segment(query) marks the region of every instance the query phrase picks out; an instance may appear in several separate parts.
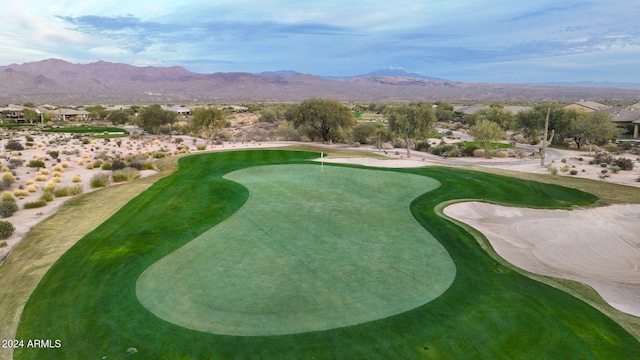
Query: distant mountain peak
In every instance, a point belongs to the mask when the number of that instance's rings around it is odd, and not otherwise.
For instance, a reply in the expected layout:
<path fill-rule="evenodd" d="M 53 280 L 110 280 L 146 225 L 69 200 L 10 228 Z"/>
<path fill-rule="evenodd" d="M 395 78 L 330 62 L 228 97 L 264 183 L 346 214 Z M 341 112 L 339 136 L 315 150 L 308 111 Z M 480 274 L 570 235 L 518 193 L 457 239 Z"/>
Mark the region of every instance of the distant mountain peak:
<path fill-rule="evenodd" d="M 415 73 L 406 72 L 405 70 L 401 69 L 383 69 L 361 75 L 358 75 L 358 77 L 372 77 L 376 76 L 391 77 L 397 77 L 416 78 L 430 80 L 444 81 L 448 81 L 448 80 L 432 77 Z"/>

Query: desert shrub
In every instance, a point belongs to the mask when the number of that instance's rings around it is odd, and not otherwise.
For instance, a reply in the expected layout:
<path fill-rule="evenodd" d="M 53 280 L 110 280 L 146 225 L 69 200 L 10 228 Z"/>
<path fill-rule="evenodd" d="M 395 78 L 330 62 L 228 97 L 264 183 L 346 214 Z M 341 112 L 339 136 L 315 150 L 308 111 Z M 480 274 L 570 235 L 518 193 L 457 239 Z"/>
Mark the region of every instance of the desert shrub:
<path fill-rule="evenodd" d="M 90 181 L 90 186 L 93 188 L 105 187 L 109 185 L 110 179 L 109 175 L 106 173 L 100 173 L 93 175 Z"/>
<path fill-rule="evenodd" d="M 46 181 L 48 179 L 46 175 L 36 175 L 35 180 L 36 181 Z"/>
<path fill-rule="evenodd" d="M 59 155 L 59 151 L 48 151 L 47 153 L 51 158 L 56 159 L 57 159 Z"/>
<path fill-rule="evenodd" d="M 7 187 L 14 183 L 15 182 L 15 178 L 13 174 L 9 172 L 5 172 L 2 176 L 2 182 L 5 187 Z"/>
<path fill-rule="evenodd" d="M 24 150 L 24 146 L 18 141 L 14 139 L 10 139 L 5 146 L 5 150 L 10 151 L 20 151 Z"/>
<path fill-rule="evenodd" d="M 602 169 L 598 174 L 599 178 L 603 179 L 609 177 L 610 177 L 609 170 L 607 169 Z"/>
<path fill-rule="evenodd" d="M 594 164 L 598 164 L 605 163 L 609 165 L 613 163 L 614 159 L 614 158 L 610 153 L 605 151 L 603 151 L 596 153 L 593 160 L 592 160 Z"/>
<path fill-rule="evenodd" d="M 508 152 L 506 151 L 498 151 L 497 154 L 496 154 L 498 158 L 504 158 L 508 157 Z"/>
<path fill-rule="evenodd" d="M 89 163 L 86 165 L 86 169 L 92 170 L 94 168 L 94 164 L 93 163 Z"/>
<path fill-rule="evenodd" d="M 620 149 L 617 144 L 606 144 L 604 147 L 604 151 L 614 154 L 619 154 L 621 150 Z"/>
<path fill-rule="evenodd" d="M 207 149 L 207 146 L 205 145 L 198 145 L 196 148 L 198 149 L 196 150 L 203 151 Z"/>
<path fill-rule="evenodd" d="M 112 164 L 109 162 L 105 162 L 101 165 L 101 169 L 104 170 L 112 170 Z"/>
<path fill-rule="evenodd" d="M 144 162 L 140 164 L 142 165 L 141 166 L 140 170 L 155 170 L 157 169 L 156 165 L 152 162 Z"/>
<path fill-rule="evenodd" d="M 29 195 L 30 193 L 28 190 L 24 189 L 17 189 L 13 191 L 14 196 L 19 197 L 25 197 Z"/>
<path fill-rule="evenodd" d="M 33 193 L 37 191 L 38 190 L 38 186 L 35 184 L 31 184 L 27 186 L 27 190 L 25 190 L 29 193 Z"/>
<path fill-rule="evenodd" d="M 60 178 L 62 175 L 62 173 L 58 171 L 54 171 L 52 175 L 55 178 Z"/>
<path fill-rule="evenodd" d="M 11 223 L 7 221 L 0 221 L 0 239 L 6 239 L 13 235 L 15 231 L 15 228 L 12 223 Z"/>
<path fill-rule="evenodd" d="M 49 175 L 50 173 L 51 172 L 47 169 L 41 169 L 39 172 L 39 174 L 45 175 Z"/>
<path fill-rule="evenodd" d="M 113 171 L 120 170 L 121 170 L 127 167 L 126 163 L 124 161 L 120 160 L 114 160 L 111 165 Z"/>
<path fill-rule="evenodd" d="M 82 187 L 79 185 L 72 185 L 74 186 L 70 186 L 58 187 L 54 189 L 53 194 L 56 197 L 60 197 L 76 195 L 82 194 Z"/>
<path fill-rule="evenodd" d="M 66 162 L 62 162 L 62 164 L 61 164 L 63 168 L 69 168 L 70 164 L 69 163 L 65 161 Z"/>
<path fill-rule="evenodd" d="M 44 192 L 40 198 L 41 199 L 47 201 L 45 202 L 49 202 L 53 201 L 54 197 L 54 194 L 48 191 L 46 192 Z"/>
<path fill-rule="evenodd" d="M 55 172 L 62 172 L 63 169 L 61 165 L 57 165 L 55 166 L 51 169 Z"/>
<path fill-rule="evenodd" d="M 24 160 L 20 158 L 11 158 L 9 161 L 9 168 L 15 168 L 24 164 Z"/>
<path fill-rule="evenodd" d="M 0 198 L 0 202 L 1 201 L 15 200 L 15 197 L 13 193 L 8 191 L 4 191 L 1 196 Z"/>
<path fill-rule="evenodd" d="M 82 181 L 81 177 L 79 177 L 81 176 L 77 174 L 73 176 L 72 181 L 72 182 L 77 183 Z"/>
<path fill-rule="evenodd" d="M 473 156 L 476 157 L 485 157 L 485 150 L 483 149 L 478 148 L 473 151 Z"/>
<path fill-rule="evenodd" d="M 561 167 L 560 170 L 562 172 L 568 172 L 570 169 L 568 165 L 565 165 Z"/>
<path fill-rule="evenodd" d="M 167 154 L 165 152 L 157 151 L 159 152 L 155 152 L 153 155 L 154 158 L 162 158 L 166 157 Z"/>
<path fill-rule="evenodd" d="M 618 158 L 614 160 L 612 164 L 622 170 L 633 170 L 634 166 L 634 164 L 633 160 L 626 158 Z"/>
<path fill-rule="evenodd" d="M 130 167 L 122 169 L 113 172 L 112 177 L 113 182 L 120 182 L 131 181 L 139 178 L 140 174 L 138 170 Z"/>
<path fill-rule="evenodd" d="M 0 201 L 0 217 L 5 218 L 12 216 L 19 208 L 14 198 L 10 200 L 4 200 Z"/>
<path fill-rule="evenodd" d="M 621 168 L 615 165 L 614 164 L 611 168 L 612 173 L 616 174 L 619 173 L 620 169 Z"/>
<path fill-rule="evenodd" d="M 455 145 L 451 145 L 443 144 L 445 145 L 440 145 L 436 146 L 431 149 L 431 153 L 435 155 L 443 156 L 447 156 L 447 152 L 448 153 L 454 150 L 457 150 L 457 147 Z"/>
<path fill-rule="evenodd" d="M 431 146 L 427 140 L 423 140 L 425 141 L 417 141 L 414 147 L 416 151 L 428 152 Z"/>
<path fill-rule="evenodd" d="M 25 208 L 23 209 L 29 209 L 43 207 L 47 205 L 47 204 L 46 200 L 42 199 L 40 199 L 33 201 L 24 203 L 23 207 Z"/>
<path fill-rule="evenodd" d="M 40 168 L 45 167 L 45 165 L 44 161 L 37 159 L 32 159 L 34 160 L 30 160 L 27 165 L 29 167 L 36 168 Z"/>
<path fill-rule="evenodd" d="M 577 175 L 578 173 L 578 171 L 574 169 L 575 170 L 571 170 L 570 173 L 572 175 Z"/>

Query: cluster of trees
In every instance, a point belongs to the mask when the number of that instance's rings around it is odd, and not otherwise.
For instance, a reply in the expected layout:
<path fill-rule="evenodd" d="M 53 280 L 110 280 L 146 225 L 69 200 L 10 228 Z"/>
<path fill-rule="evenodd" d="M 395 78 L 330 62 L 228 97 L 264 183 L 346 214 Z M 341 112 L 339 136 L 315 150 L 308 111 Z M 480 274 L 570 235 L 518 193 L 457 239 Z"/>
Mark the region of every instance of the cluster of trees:
<path fill-rule="evenodd" d="M 591 145 L 595 143 L 612 139 L 619 135 L 624 131 L 616 126 L 607 112 L 603 111 L 586 112 L 573 109 L 566 109 L 560 104 L 540 104 L 531 109 L 514 114 L 497 103 L 489 107 L 478 111 L 464 118 L 464 122 L 470 126 L 470 133 L 478 139 L 483 138 L 493 140 L 504 138 L 506 130 L 512 130 L 520 133 L 534 144 L 538 143 L 539 137 L 544 130 L 545 118 L 549 112 L 549 129 L 555 130 L 555 135 L 552 140 L 552 144 L 558 146 L 566 146 L 565 139 L 571 139 L 579 149 L 584 144 Z"/>
<path fill-rule="evenodd" d="M 396 139 L 405 146 L 408 158 L 416 144 L 434 134 L 436 123 L 457 120 L 453 107 L 449 104 L 440 102 L 429 104 L 423 102 L 398 104 L 390 103 L 352 104 L 348 106 L 334 99 L 312 98 L 297 104 L 247 104 L 248 111 L 257 114 L 260 122 L 275 124 L 284 132 L 292 134 L 304 134 L 311 139 L 319 139 L 325 142 L 350 140 L 357 143 L 372 143 L 379 144 Z M 556 135 L 552 140 L 552 145 L 561 146 L 570 138 L 578 148 L 613 138 L 623 131 L 615 126 L 607 112 L 583 112 L 565 108 L 560 104 L 540 104 L 529 110 L 514 114 L 498 104 L 494 104 L 461 119 L 469 128 L 470 134 L 486 145 L 493 141 L 505 138 L 507 129 L 521 134 L 533 143 L 537 143 L 544 129 L 545 117 L 549 112 L 549 129 L 553 129 Z M 94 120 L 107 120 L 116 125 L 135 123 L 151 134 L 170 133 L 179 118 L 178 113 L 163 109 L 159 104 L 144 107 L 134 106 L 125 109 L 109 111 L 99 105 L 84 108 L 90 113 L 89 117 Z M 192 116 L 185 120 L 188 124 L 182 129 L 192 135 L 201 137 L 212 143 L 217 135 L 227 124 L 225 111 L 215 108 L 200 107 L 192 110 Z M 357 122 L 353 114 L 364 112 L 376 113 L 386 118 L 387 124 L 372 122 Z M 37 118 L 38 114 L 28 109 L 24 112 L 25 119 Z"/>

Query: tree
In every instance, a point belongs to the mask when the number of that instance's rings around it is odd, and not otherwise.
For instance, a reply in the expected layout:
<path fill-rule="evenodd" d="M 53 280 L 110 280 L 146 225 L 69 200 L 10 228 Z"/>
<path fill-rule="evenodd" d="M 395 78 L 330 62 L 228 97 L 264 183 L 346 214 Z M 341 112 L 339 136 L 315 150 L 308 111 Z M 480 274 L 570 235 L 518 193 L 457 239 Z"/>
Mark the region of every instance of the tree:
<path fill-rule="evenodd" d="M 155 104 L 144 108 L 140 109 L 140 114 L 138 118 L 139 124 L 144 130 L 152 134 L 156 135 L 160 134 L 160 131 L 163 126 L 174 123 L 177 117 L 177 113 L 167 110 L 162 109 L 160 105 Z"/>
<path fill-rule="evenodd" d="M 259 121 L 261 122 L 265 122 L 272 123 L 277 121 L 278 119 L 277 113 L 271 108 L 267 108 L 260 111 L 260 116 Z"/>
<path fill-rule="evenodd" d="M 371 143 L 374 137 L 376 136 L 377 128 L 375 124 L 368 122 L 360 122 L 354 126 L 351 133 L 351 137 L 353 141 L 358 143 L 363 144 Z"/>
<path fill-rule="evenodd" d="M 516 128 L 522 131 L 523 135 L 530 140 L 537 140 L 538 131 L 543 128 L 543 124 L 545 117 L 539 110 L 535 109 L 529 109 L 531 110 L 520 111 L 515 117 L 515 124 Z"/>
<path fill-rule="evenodd" d="M 224 111 L 216 108 L 195 108 L 192 110 L 191 127 L 194 134 L 201 136 L 209 143 L 213 143 L 213 139 L 218 131 L 223 128 L 226 122 Z"/>
<path fill-rule="evenodd" d="M 437 103 L 434 104 L 438 106 L 435 109 L 435 116 L 438 122 L 449 122 L 454 120 L 455 119 L 455 115 L 453 106 L 447 103 L 435 102 Z"/>
<path fill-rule="evenodd" d="M 589 154 L 591 154 L 592 148 L 592 144 L 597 141 L 609 140 L 619 135 L 623 131 L 612 122 L 610 115 L 606 112 L 602 111 L 596 111 L 589 113 L 580 112 L 579 115 L 572 124 L 572 136 L 579 150 L 580 148 L 580 144 L 583 142 L 589 145 Z"/>
<path fill-rule="evenodd" d="M 107 116 L 107 120 L 109 120 L 112 124 L 117 125 L 126 124 L 129 120 L 129 115 L 130 111 L 129 111 L 121 109 L 120 110 L 116 110 L 110 111 L 108 115 Z"/>
<path fill-rule="evenodd" d="M 40 120 L 40 116 L 37 111 L 36 111 L 32 109 L 25 109 L 23 112 L 23 117 L 25 120 L 26 121 L 30 123 L 34 123 Z"/>
<path fill-rule="evenodd" d="M 390 130 L 398 137 L 405 142 L 408 159 L 410 156 L 410 151 L 416 140 L 421 140 L 426 138 L 435 131 L 435 124 L 436 120 L 431 105 L 424 103 L 417 104 L 406 104 L 394 107 L 387 107 L 386 116 L 388 120 Z"/>
<path fill-rule="evenodd" d="M 305 127 L 310 129 L 317 135 L 321 137 L 324 142 L 330 141 L 339 131 L 349 129 L 354 125 L 355 121 L 352 111 L 336 100 L 312 98 L 304 101 L 293 109 L 289 114 L 290 120 L 295 128 Z"/>
<path fill-rule="evenodd" d="M 502 106 L 498 104 L 493 104 L 487 108 L 481 109 L 470 115 L 465 118 L 465 122 L 472 126 L 477 123 L 481 119 L 485 119 L 496 123 L 500 125 L 505 130 L 513 128 L 515 120 L 515 117 L 513 113 L 507 110 Z"/>
<path fill-rule="evenodd" d="M 483 118 L 479 118 L 475 125 L 472 126 L 469 130 L 469 134 L 474 137 L 477 141 L 481 142 L 485 151 L 485 157 L 488 158 L 490 157 L 490 153 L 488 147 L 490 142 L 504 138 L 505 132 L 502 127 L 498 124 L 492 121 Z"/>
<path fill-rule="evenodd" d="M 89 106 L 85 107 L 85 110 L 89 112 L 89 118 L 93 120 L 100 120 L 104 119 L 108 116 L 109 112 L 103 106 L 99 105 L 95 105 L 93 106 Z"/>

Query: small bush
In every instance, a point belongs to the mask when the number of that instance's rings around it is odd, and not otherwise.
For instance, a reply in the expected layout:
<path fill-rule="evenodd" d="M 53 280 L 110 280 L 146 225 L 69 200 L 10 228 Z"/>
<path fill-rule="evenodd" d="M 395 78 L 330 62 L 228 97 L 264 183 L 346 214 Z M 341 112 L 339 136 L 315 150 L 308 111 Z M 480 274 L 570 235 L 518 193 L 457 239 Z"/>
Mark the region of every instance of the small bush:
<path fill-rule="evenodd" d="M 2 181 L 6 186 L 10 185 L 15 182 L 15 178 L 13 174 L 9 172 L 5 172 L 2 176 Z"/>
<path fill-rule="evenodd" d="M 109 162 L 105 162 L 101 165 L 101 169 L 104 170 L 112 170 L 112 164 Z"/>
<path fill-rule="evenodd" d="M 0 217 L 5 218 L 12 216 L 19 208 L 14 198 L 11 200 L 4 200 L 0 201 Z"/>
<path fill-rule="evenodd" d="M 93 188 L 105 187 L 109 185 L 110 179 L 109 175 L 105 173 L 100 173 L 93 175 L 90 181 L 90 186 Z"/>
<path fill-rule="evenodd" d="M 633 160 L 626 158 L 618 158 L 613 161 L 613 165 L 619 167 L 619 169 L 624 170 L 633 170 L 634 166 L 634 164 Z"/>
<path fill-rule="evenodd" d="M 196 150 L 203 151 L 207 149 L 207 146 L 205 145 L 198 145 L 196 148 L 198 149 Z"/>
<path fill-rule="evenodd" d="M 162 152 L 158 151 L 160 152 L 155 152 L 153 155 L 154 158 L 162 158 L 166 157 L 167 154 L 164 152 Z"/>
<path fill-rule="evenodd" d="M 5 201 L 14 200 L 15 202 L 15 198 L 14 194 L 8 191 L 4 191 L 1 196 L 0 201 Z"/>
<path fill-rule="evenodd" d="M 40 199 L 33 201 L 24 203 L 23 207 L 25 208 L 23 209 L 29 209 L 43 207 L 47 205 L 47 204 L 46 200 L 42 199 Z"/>
<path fill-rule="evenodd" d="M 483 149 L 478 149 L 480 148 L 473 150 L 473 156 L 476 157 L 485 157 L 485 150 Z"/>
<path fill-rule="evenodd" d="M 561 167 L 560 170 L 562 172 L 568 172 L 570 168 L 569 167 L 568 165 L 565 165 Z"/>
<path fill-rule="evenodd" d="M 52 193 L 47 191 L 48 192 L 43 193 L 43 195 L 39 198 L 47 202 L 49 202 L 53 201 L 54 197 L 54 193 L 53 195 Z"/>
<path fill-rule="evenodd" d="M 156 165 L 152 162 L 144 162 L 140 164 L 142 165 L 141 166 L 140 170 L 155 170 L 157 169 Z"/>
<path fill-rule="evenodd" d="M 17 189 L 13 191 L 14 196 L 19 197 L 25 197 L 29 195 L 30 193 L 28 190 L 24 189 Z"/>
<path fill-rule="evenodd" d="M 35 180 L 36 181 L 47 181 L 47 179 L 48 179 L 46 175 L 36 175 Z"/>
<path fill-rule="evenodd" d="M 112 175 L 112 180 L 115 182 L 119 182 L 130 181 L 138 179 L 140 176 L 139 170 L 132 168 L 129 167 L 121 170 L 114 171 Z"/>
<path fill-rule="evenodd" d="M 620 148 L 615 144 L 607 144 L 603 147 L 605 151 L 613 154 L 617 154 L 620 153 Z"/>
<path fill-rule="evenodd" d="M 614 158 L 610 153 L 605 151 L 601 151 L 601 152 L 596 153 L 595 157 L 594 155 L 593 163 L 598 164 L 605 163 L 609 165 L 613 163 L 614 159 Z"/>
<path fill-rule="evenodd" d="M 120 170 L 121 170 L 127 167 L 126 163 L 124 161 L 120 160 L 114 160 L 111 165 L 113 171 Z"/>
<path fill-rule="evenodd" d="M 72 182 L 77 183 L 82 181 L 81 177 L 79 177 L 81 176 L 76 174 L 72 179 Z"/>
<path fill-rule="evenodd" d="M 620 169 L 621 168 L 615 165 L 614 164 L 611 168 L 612 173 L 616 174 L 619 173 Z"/>
<path fill-rule="evenodd" d="M 28 167 L 37 168 L 41 168 L 45 167 L 45 165 L 44 161 L 37 159 L 33 159 L 35 160 L 30 160 L 27 165 Z"/>
<path fill-rule="evenodd" d="M 55 197 L 62 197 L 76 195 L 82 194 L 82 187 L 79 185 L 73 185 L 75 186 L 71 186 L 59 187 L 54 189 L 53 193 Z"/>
<path fill-rule="evenodd" d="M 6 239 L 10 237 L 14 234 L 15 230 L 15 228 L 12 223 L 11 223 L 7 221 L 0 221 L 0 239 Z"/>
<path fill-rule="evenodd" d="M 578 173 L 578 171 L 574 169 L 575 170 L 571 170 L 570 173 L 572 175 L 577 175 Z"/>
<path fill-rule="evenodd" d="M 18 141 L 13 139 L 11 140 L 9 140 L 5 146 L 5 150 L 10 151 L 20 151 L 24 150 L 24 146 Z"/>

